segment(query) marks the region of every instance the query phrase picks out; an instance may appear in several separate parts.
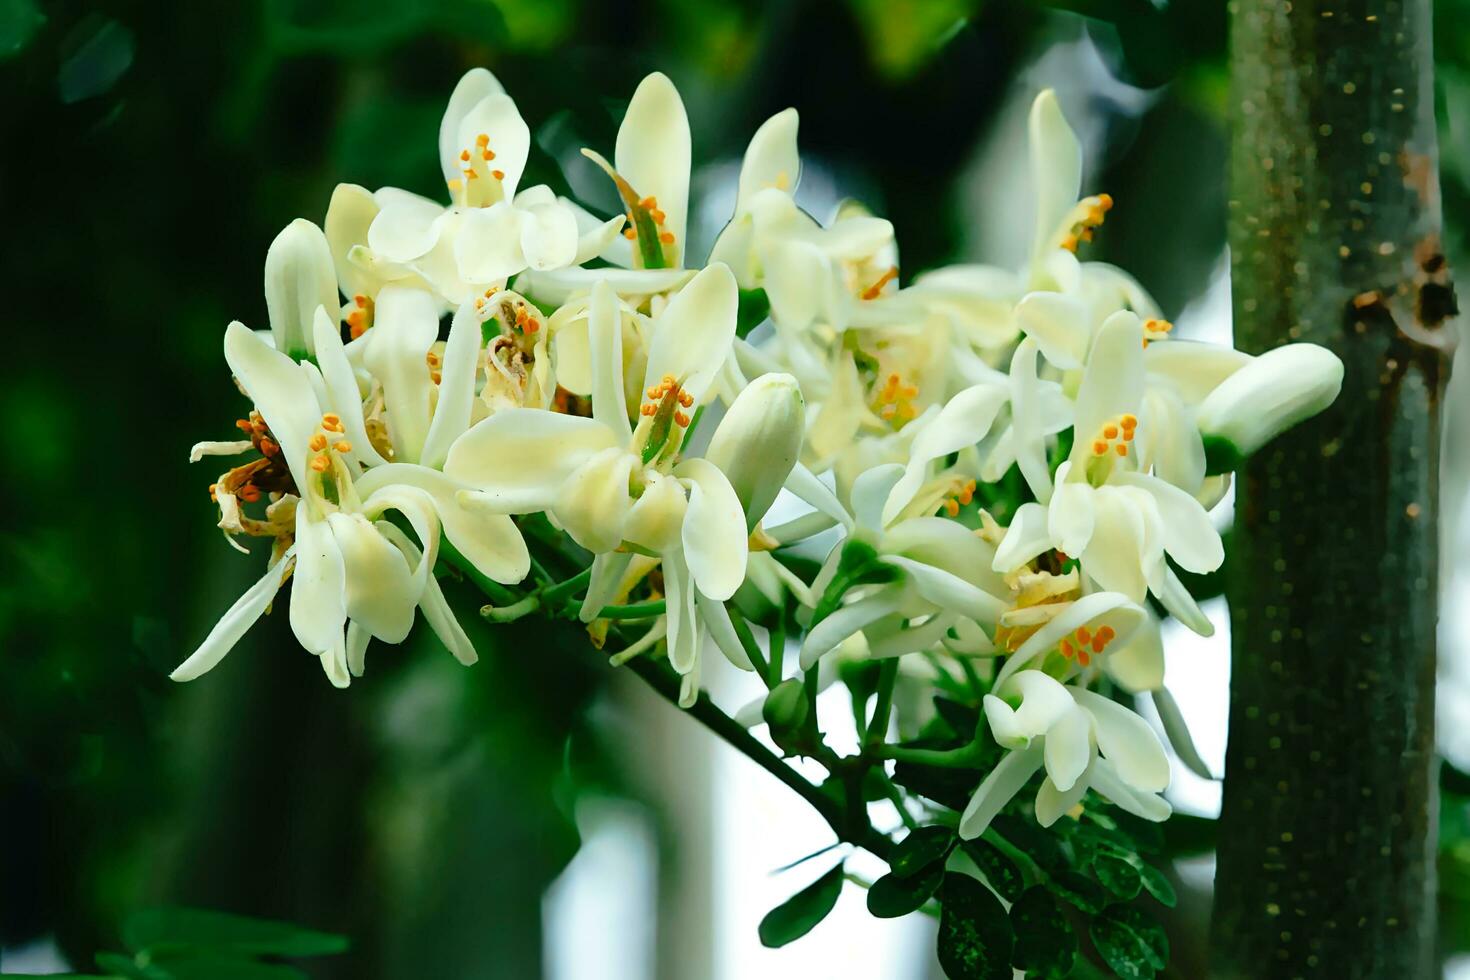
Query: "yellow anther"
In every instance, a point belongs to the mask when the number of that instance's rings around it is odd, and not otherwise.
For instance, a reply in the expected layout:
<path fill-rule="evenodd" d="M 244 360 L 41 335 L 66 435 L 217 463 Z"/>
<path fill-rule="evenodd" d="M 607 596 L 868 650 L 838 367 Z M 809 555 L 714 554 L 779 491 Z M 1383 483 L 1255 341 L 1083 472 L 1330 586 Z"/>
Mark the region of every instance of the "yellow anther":
<path fill-rule="evenodd" d="M 675 240 L 673 233 L 665 231 L 659 234 L 659 241 L 663 244 L 667 245 L 672 244 Z"/>
<path fill-rule="evenodd" d="M 330 459 L 324 455 L 319 455 L 312 458 L 309 465 L 315 471 L 319 473 L 324 473 L 330 468 L 331 464 Z"/>
<path fill-rule="evenodd" d="M 345 454 L 352 450 L 352 446 L 350 442 L 346 440 L 339 440 L 333 444 L 333 448 L 336 452 Z"/>
<path fill-rule="evenodd" d="M 899 273 L 898 266 L 892 266 L 887 270 L 872 284 L 862 291 L 860 295 L 862 300 L 872 300 L 879 296 L 888 283 L 896 279 Z"/>
<path fill-rule="evenodd" d="M 487 133 L 481 133 L 476 136 L 475 141 L 476 146 L 483 149 L 488 145 L 489 137 Z"/>
<path fill-rule="evenodd" d="M 679 427 L 687 428 L 690 423 L 690 417 L 680 410 L 675 410 L 673 417 L 675 422 Z"/>
<path fill-rule="evenodd" d="M 636 228 L 632 227 L 626 227 L 623 232 L 624 237 L 629 240 L 635 240 L 637 236 Z"/>
<path fill-rule="evenodd" d="M 503 180 L 506 174 L 501 170 L 497 169 L 491 171 L 491 175 L 497 180 Z"/>
<path fill-rule="evenodd" d="M 309 442 L 309 448 L 315 452 L 321 452 L 326 449 L 328 442 L 327 437 L 321 433 L 314 434 Z"/>

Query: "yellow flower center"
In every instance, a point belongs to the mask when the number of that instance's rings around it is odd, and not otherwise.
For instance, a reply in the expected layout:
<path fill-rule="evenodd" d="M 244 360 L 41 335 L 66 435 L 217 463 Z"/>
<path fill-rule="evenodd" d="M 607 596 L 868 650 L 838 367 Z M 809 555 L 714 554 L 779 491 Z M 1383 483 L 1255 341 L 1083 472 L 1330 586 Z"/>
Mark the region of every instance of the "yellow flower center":
<path fill-rule="evenodd" d="M 895 372 L 889 374 L 877 393 L 873 409 L 884 420 L 901 424 L 916 418 L 917 410 L 914 401 L 920 393 L 917 386 L 905 383 L 901 375 Z"/>
<path fill-rule="evenodd" d="M 1104 222 L 1106 214 L 1113 206 L 1113 198 L 1105 193 L 1083 199 L 1072 212 L 1071 220 L 1059 243 L 1061 247 L 1075 253 L 1081 242 L 1091 242 L 1095 234 L 1095 229 Z"/>
<path fill-rule="evenodd" d="M 1106 423 L 1099 429 L 1092 443 L 1091 449 L 1093 457 L 1105 457 L 1111 452 L 1120 457 L 1126 457 L 1129 453 L 1129 444 L 1133 441 L 1138 423 L 1136 416 L 1129 414 L 1124 414 Z"/>

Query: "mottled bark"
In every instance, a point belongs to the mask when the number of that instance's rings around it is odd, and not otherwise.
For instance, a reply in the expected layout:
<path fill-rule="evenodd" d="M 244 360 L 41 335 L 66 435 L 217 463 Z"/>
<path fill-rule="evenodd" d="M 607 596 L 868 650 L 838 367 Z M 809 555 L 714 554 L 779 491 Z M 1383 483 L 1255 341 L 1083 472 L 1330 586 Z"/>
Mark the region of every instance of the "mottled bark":
<path fill-rule="evenodd" d="M 1297 340 L 1326 345 L 1347 365 L 1342 394 L 1332 410 L 1262 449 L 1240 473 L 1235 542 L 1229 574 L 1233 638 L 1232 704 L 1213 931 L 1214 974 L 1221 977 L 1421 978 L 1433 975 L 1434 685 L 1440 400 L 1448 368 L 1443 321 L 1454 313 L 1454 297 L 1440 249 L 1429 0 L 1241 0 L 1232 6 L 1233 138 L 1231 224 L 1236 340 L 1252 353 Z"/>

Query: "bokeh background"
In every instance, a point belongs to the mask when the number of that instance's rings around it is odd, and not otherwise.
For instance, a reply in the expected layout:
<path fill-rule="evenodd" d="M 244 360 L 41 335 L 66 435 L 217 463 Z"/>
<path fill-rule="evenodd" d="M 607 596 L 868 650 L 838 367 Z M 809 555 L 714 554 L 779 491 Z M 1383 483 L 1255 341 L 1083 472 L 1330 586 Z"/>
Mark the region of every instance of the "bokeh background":
<path fill-rule="evenodd" d="M 241 409 L 219 350 L 224 324 L 265 325 L 261 272 L 268 242 L 295 215 L 320 221 L 336 181 L 440 193 L 435 136 L 445 100 L 463 70 L 484 64 L 500 77 L 536 134 L 528 183 L 544 182 L 609 211 L 611 192 L 576 154 L 581 145 L 610 149 L 625 100 L 648 70 L 669 73 L 687 100 L 695 144 L 693 234 L 707 245 L 730 212 L 737 162 L 754 127 L 788 104 L 800 109 L 804 204 L 820 216 L 851 194 L 896 224 L 904 278 L 951 261 L 1016 262 L 1029 233 L 1024 113 L 1036 90 L 1054 86 L 1088 150 L 1087 185 L 1118 200 L 1091 254 L 1133 270 L 1187 335 L 1228 338 L 1226 6 L 1215 0 L 794 0 L 766 5 L 705 0 L 267 0 L 83 3 L 0 0 L 0 502 L 0 969 L 42 971 L 87 965 L 135 908 L 180 903 L 289 920 L 350 936 L 352 952 L 310 966 L 319 978 L 933 976 L 930 921 L 870 921 L 855 887 L 813 935 L 779 952 L 760 949 L 754 924 L 816 871 L 776 869 L 829 842 L 819 821 L 770 779 L 596 657 L 574 633 L 532 623 L 476 634 L 481 663 L 463 670 L 421 629 L 399 650 L 375 647 L 366 678 L 336 692 L 292 640 L 283 616 L 266 617 L 210 677 L 183 688 L 165 679 L 258 569 L 222 542 L 206 490 L 216 472 L 185 460 L 195 440 L 227 437 Z M 1470 681 L 1464 577 L 1448 559 L 1440 710 L 1445 769 L 1441 853 L 1444 957 L 1453 973 L 1470 929 Z M 1437 3 L 1438 85 L 1449 253 L 1461 257 L 1470 175 L 1470 2 Z M 1170 676 L 1212 767 L 1222 768 L 1229 635 L 1171 648 Z M 1209 819 L 1180 821 L 1174 976 L 1197 976 L 1211 871 Z M 1450 399 L 1445 554 L 1463 553 L 1465 398 Z M 1181 812 L 1206 819 L 1218 812 L 1218 786 L 1181 778 L 1173 793 Z M 746 694 L 716 676 L 721 701 L 735 707 Z"/>

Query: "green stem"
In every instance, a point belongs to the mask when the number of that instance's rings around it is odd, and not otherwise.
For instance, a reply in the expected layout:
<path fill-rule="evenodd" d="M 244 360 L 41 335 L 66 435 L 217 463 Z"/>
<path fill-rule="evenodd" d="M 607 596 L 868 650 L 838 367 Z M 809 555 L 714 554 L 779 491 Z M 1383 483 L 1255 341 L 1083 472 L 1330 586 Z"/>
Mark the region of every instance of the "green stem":
<path fill-rule="evenodd" d="M 769 674 L 766 662 L 745 619 L 732 602 L 727 602 L 726 607 L 738 639 L 747 656 L 769 688 L 770 687 Z"/>
<path fill-rule="evenodd" d="M 950 768 L 974 768 L 980 760 L 978 746 L 974 743 L 955 749 L 944 750 L 913 748 L 890 745 L 876 745 L 877 754 L 880 758 L 932 766 Z"/>
<path fill-rule="evenodd" d="M 591 569 L 589 568 L 562 582 L 544 589 L 541 594 L 543 603 L 549 608 L 555 608 L 562 600 L 571 598 L 574 594 L 585 588 L 590 581 Z"/>
<path fill-rule="evenodd" d="M 478 587 L 493 604 L 499 606 L 509 606 L 520 600 L 521 596 L 502 585 L 491 580 L 478 571 L 475 567 L 444 535 L 440 538 L 439 557 L 453 566 Z"/>
<path fill-rule="evenodd" d="M 877 697 L 871 720 L 866 727 L 866 742 L 870 747 L 880 744 L 886 739 L 899 660 L 896 656 L 881 661 L 877 690 Z"/>
<path fill-rule="evenodd" d="M 768 687 L 773 687 L 782 681 L 786 635 L 785 608 L 778 610 L 776 622 L 769 630 L 770 665 L 767 680 Z"/>
<path fill-rule="evenodd" d="M 890 839 L 867 824 L 859 827 L 850 826 L 838 802 L 802 777 L 768 749 L 745 728 L 714 705 L 702 689 L 695 703 L 687 709 L 687 713 L 799 795 L 825 820 L 840 840 L 863 848 L 887 861 L 895 845 Z M 627 666 L 659 694 L 673 704 L 678 704 L 680 679 L 665 662 L 640 658 L 629 662 Z"/>
<path fill-rule="evenodd" d="M 619 620 L 632 620 L 653 618 L 666 614 L 666 601 L 661 599 L 652 601 L 623 605 L 614 605 L 604 606 L 599 613 L 599 618 Z"/>

